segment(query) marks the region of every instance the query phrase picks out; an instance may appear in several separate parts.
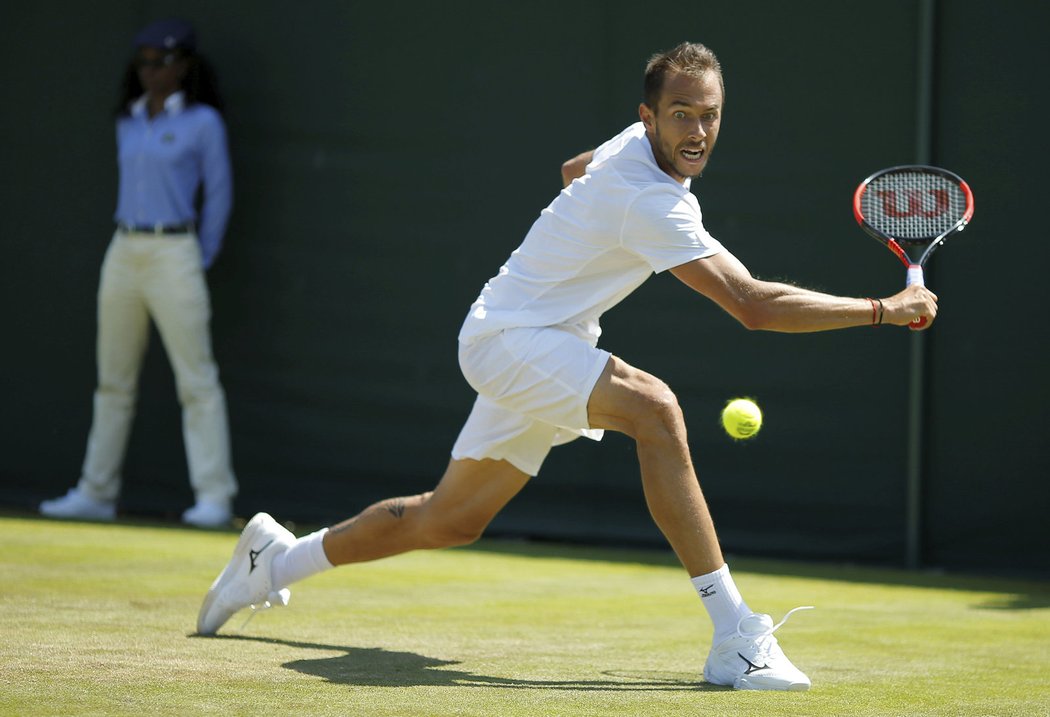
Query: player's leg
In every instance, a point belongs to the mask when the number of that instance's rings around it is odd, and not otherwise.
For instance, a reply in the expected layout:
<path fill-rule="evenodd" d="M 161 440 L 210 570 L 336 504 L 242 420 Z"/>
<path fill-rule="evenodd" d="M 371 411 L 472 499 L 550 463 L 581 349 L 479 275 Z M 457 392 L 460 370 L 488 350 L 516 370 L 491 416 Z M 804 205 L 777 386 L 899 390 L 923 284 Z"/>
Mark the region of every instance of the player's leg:
<path fill-rule="evenodd" d="M 530 476 L 504 460 L 452 459 L 436 488 L 431 492 L 409 497 L 391 498 L 372 505 L 354 517 L 331 528 L 324 537 L 324 550 L 330 562 L 335 565 L 374 560 L 413 550 L 449 547 L 473 543 L 500 510 L 524 487 Z"/>
<path fill-rule="evenodd" d="M 555 427 L 501 407 L 479 396 L 452 449 L 452 458 L 435 490 L 415 496 L 390 498 L 375 504 L 343 523 L 296 540 L 284 555 L 274 559 L 274 578 L 277 584 L 284 586 L 336 565 L 377 559 L 420 548 L 438 548 L 469 543 L 479 537 L 491 520 L 539 469 L 550 449 L 557 431 Z"/>
<path fill-rule="evenodd" d="M 768 615 L 752 613 L 738 591 L 722 555 L 713 524 L 691 460 L 683 414 L 674 394 L 665 383 L 613 356 L 589 396 L 588 409 L 591 425 L 624 433 L 635 439 L 647 505 L 654 519 L 688 572 L 714 626 L 713 646 L 705 664 L 704 675 L 709 682 L 745 689 L 802 690 L 809 688 L 810 680 L 785 657 L 772 634 L 776 627 Z"/>
<path fill-rule="evenodd" d="M 591 425 L 624 433 L 635 440 L 646 501 L 654 519 L 691 577 L 718 570 L 724 563 L 711 517 L 696 476 L 690 455 L 684 418 L 675 396 L 664 382 L 613 356 L 589 397 L 588 409 Z"/>
<path fill-rule="evenodd" d="M 452 458 L 435 490 L 420 495 L 386 499 L 371 506 L 349 520 L 298 539 L 266 514 L 256 515 L 245 528 L 229 563 L 210 588 L 198 616 L 198 633 L 212 634 L 242 607 L 268 602 L 286 604 L 289 594 L 285 586 L 337 565 L 373 560 L 413 550 L 466 544 L 475 540 L 504 505 L 535 475 L 550 449 L 558 429 L 478 397 L 452 451 Z"/>
<path fill-rule="evenodd" d="M 335 526 L 298 539 L 264 512 L 256 515 L 245 528 L 230 561 L 208 591 L 199 613 L 197 629 L 200 634 L 214 634 L 234 613 L 250 605 L 286 604 L 289 597 L 287 585 L 337 565 L 378 559 L 417 549 L 449 547 L 474 542 L 501 508 L 527 483 L 529 475 L 503 460 L 453 459 L 434 491 L 412 496 L 387 499 L 370 506 L 356 516 Z"/>

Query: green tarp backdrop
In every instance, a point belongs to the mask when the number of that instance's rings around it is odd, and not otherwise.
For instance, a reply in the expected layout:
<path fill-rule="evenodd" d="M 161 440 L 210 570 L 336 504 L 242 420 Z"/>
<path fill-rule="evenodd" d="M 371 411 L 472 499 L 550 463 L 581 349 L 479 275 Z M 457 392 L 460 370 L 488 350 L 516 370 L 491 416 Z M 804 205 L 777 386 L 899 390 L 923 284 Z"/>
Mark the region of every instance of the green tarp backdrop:
<path fill-rule="evenodd" d="M 849 205 L 855 184 L 879 167 L 916 161 L 918 137 L 928 130 L 930 160 L 964 175 L 976 193 L 976 220 L 932 259 L 928 282 L 941 298 L 942 316 L 925 340 L 920 555 L 922 565 L 1050 574 L 1045 515 L 1049 506 L 1046 264 L 1050 258 L 1040 200 L 1046 132 L 1047 6 L 1038 3 L 899 0 L 877 3 L 749 1 L 668 6 L 613 1 L 467 2 L 60 2 L 0 10 L 3 156 L 0 172 L 4 352 L 0 501 L 25 510 L 73 485 L 84 454 L 94 386 L 95 294 L 115 202 L 116 167 L 111 110 L 133 31 L 155 17 L 178 14 L 196 21 L 202 50 L 215 64 L 227 105 L 237 196 L 224 252 L 210 273 L 214 343 L 228 399 L 241 515 L 264 509 L 280 518 L 319 523 L 346 517 L 376 499 L 431 488 L 474 398 L 457 370 L 455 335 L 469 305 L 559 189 L 559 164 L 636 120 L 643 66 L 650 53 L 689 38 L 711 45 L 724 64 L 727 98 L 722 133 L 707 174 L 694 183 L 709 228 L 759 276 L 857 296 L 894 294 L 904 280 L 897 260 L 855 226 Z M 605 318 L 602 346 L 668 381 L 684 407 L 698 471 L 729 553 L 903 563 L 906 554 L 910 335 L 890 327 L 798 336 L 750 333 L 669 276 L 657 276 Z M 644 505 L 631 441 L 614 435 L 555 449 L 542 472 L 491 526 L 495 534 L 641 543 L 660 542 Z M 191 502 L 173 379 L 155 334 L 143 374 L 120 508 L 128 513 L 176 515 Z M 719 430 L 718 411 L 734 395 L 755 396 L 767 413 L 760 439 L 735 445 Z M 928 127 L 923 122 L 922 39 L 933 40 Z M 921 21 L 928 7 L 935 11 L 928 34 Z"/>

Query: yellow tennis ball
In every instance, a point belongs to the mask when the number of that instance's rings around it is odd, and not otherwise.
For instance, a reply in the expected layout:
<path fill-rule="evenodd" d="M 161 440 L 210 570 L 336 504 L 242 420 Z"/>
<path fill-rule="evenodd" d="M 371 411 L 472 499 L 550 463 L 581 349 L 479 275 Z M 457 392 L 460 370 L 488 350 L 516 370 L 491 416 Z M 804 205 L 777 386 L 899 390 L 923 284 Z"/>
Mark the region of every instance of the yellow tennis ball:
<path fill-rule="evenodd" d="M 721 415 L 722 423 L 727 433 L 734 439 L 747 439 L 755 436 L 760 430 L 762 423 L 762 412 L 754 401 L 744 398 L 737 398 L 728 402 L 723 410 Z"/>

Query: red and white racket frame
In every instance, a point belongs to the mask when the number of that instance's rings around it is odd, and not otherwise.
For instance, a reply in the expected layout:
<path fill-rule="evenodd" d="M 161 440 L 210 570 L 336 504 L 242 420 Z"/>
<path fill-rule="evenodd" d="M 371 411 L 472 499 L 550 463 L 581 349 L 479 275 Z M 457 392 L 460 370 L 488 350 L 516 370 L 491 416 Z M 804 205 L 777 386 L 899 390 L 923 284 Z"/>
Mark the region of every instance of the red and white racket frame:
<path fill-rule="evenodd" d="M 935 249 L 945 242 L 948 237 L 964 230 L 972 218 L 974 210 L 973 194 L 968 184 L 956 174 L 942 168 L 926 165 L 900 165 L 875 172 L 860 183 L 854 193 L 853 208 L 855 219 L 865 231 L 885 245 L 906 266 L 906 286 L 918 285 L 925 286 L 924 273 L 924 265 Z M 965 198 L 965 209 L 963 214 L 951 227 L 935 236 L 906 240 L 891 236 L 881 231 L 868 222 L 862 209 L 862 200 L 866 191 L 874 180 L 894 172 L 914 172 L 932 174 L 943 177 L 958 185 Z M 918 260 L 913 260 L 902 246 L 901 242 L 926 247 Z M 919 317 L 918 321 L 910 323 L 910 328 L 920 328 L 927 323 L 926 317 Z"/>

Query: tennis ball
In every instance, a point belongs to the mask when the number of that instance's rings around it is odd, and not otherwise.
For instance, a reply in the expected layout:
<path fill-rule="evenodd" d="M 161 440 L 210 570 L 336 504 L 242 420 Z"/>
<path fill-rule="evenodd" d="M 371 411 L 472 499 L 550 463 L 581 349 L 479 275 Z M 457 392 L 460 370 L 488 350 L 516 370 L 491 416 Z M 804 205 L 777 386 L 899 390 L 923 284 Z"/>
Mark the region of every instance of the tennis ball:
<path fill-rule="evenodd" d="M 756 435 L 760 430 L 762 423 L 762 412 L 754 401 L 746 398 L 736 398 L 727 403 L 721 414 L 722 423 L 727 433 L 734 439 L 747 439 Z"/>

